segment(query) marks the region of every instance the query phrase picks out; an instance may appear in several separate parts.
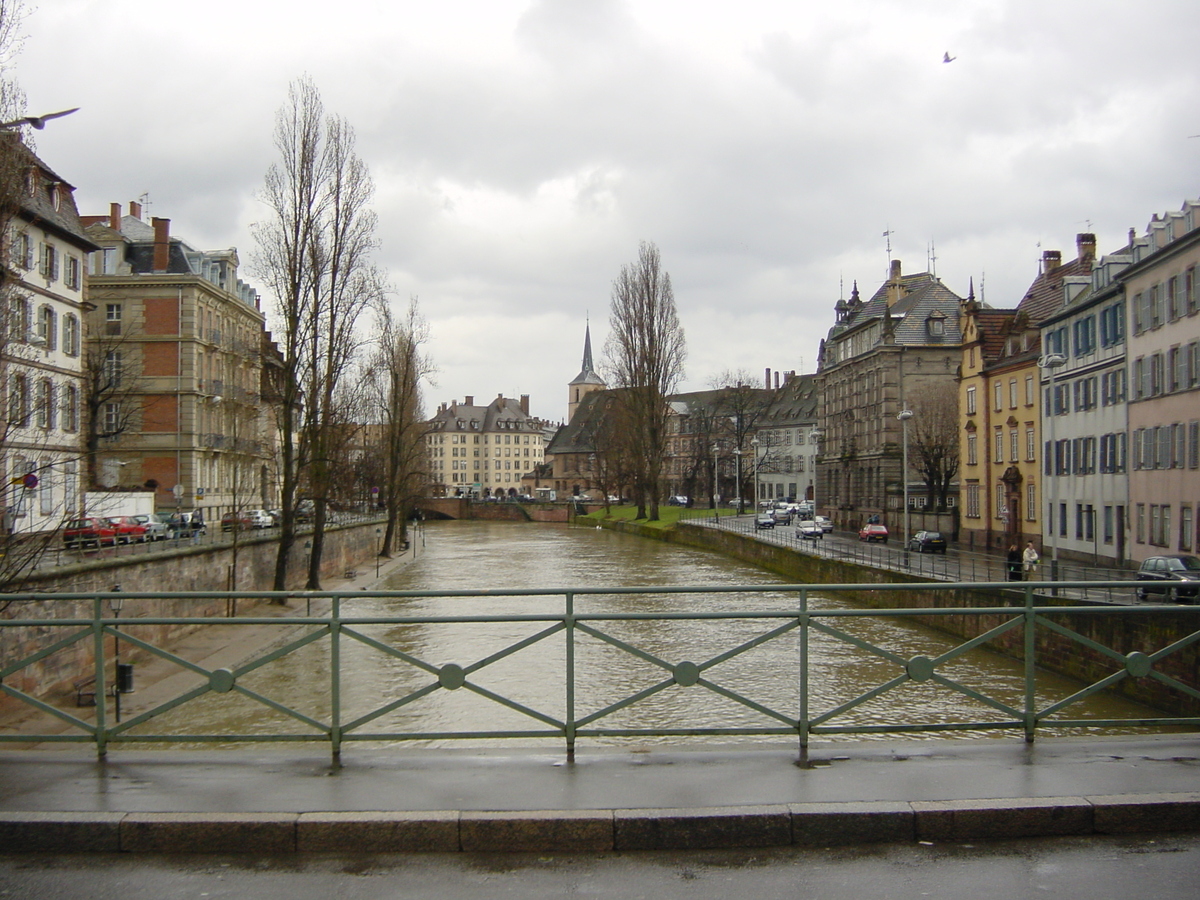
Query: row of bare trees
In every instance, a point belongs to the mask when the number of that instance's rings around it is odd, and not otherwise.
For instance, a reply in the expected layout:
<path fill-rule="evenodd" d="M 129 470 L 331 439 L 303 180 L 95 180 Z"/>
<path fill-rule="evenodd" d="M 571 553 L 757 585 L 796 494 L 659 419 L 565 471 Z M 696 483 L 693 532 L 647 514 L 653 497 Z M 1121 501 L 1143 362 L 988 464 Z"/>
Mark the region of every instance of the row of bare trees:
<path fill-rule="evenodd" d="M 405 500 L 423 473 L 420 385 L 430 370 L 420 351 L 425 329 L 414 301 L 405 317 L 397 320 L 390 312 L 390 287 L 374 260 L 377 219 L 370 205 L 375 188 L 366 165 L 356 151 L 354 130 L 344 119 L 326 112 L 315 83 L 305 77 L 291 84 L 287 101 L 277 115 L 274 142 L 280 158 L 267 172 L 262 197 L 270 215 L 254 228 L 258 251 L 254 265 L 276 298 L 275 334 L 283 359 L 278 371 L 277 401 L 282 522 L 273 588 L 283 591 L 297 532 L 296 510 L 303 491 L 311 502 L 314 522 L 306 587 L 319 589 L 323 542 L 332 489 L 342 460 L 340 453 L 365 419 L 383 411 L 382 442 L 378 449 L 387 460 L 382 489 L 389 513 L 389 549 L 396 529 L 402 527 Z M 360 318 L 370 309 L 380 318 L 375 352 L 368 362 Z M 407 443 L 400 449 L 389 444 L 396 437 Z M 387 369 L 400 365 L 399 375 Z"/>

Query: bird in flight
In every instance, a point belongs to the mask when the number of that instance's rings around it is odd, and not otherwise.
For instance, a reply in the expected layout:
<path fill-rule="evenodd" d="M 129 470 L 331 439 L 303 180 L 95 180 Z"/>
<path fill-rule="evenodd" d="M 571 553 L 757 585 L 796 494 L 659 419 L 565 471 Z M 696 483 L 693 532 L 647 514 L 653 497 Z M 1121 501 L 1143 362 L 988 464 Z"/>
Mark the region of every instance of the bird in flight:
<path fill-rule="evenodd" d="M 23 125 L 29 125 L 36 129 L 40 130 L 44 129 L 46 121 L 68 115 L 78 110 L 79 108 L 70 109 L 39 116 L 29 116 L 9 122 L 4 123 L 0 123 L 0 129 L 8 129 L 22 126 Z"/>
<path fill-rule="evenodd" d="M 944 63 L 948 63 L 952 62 L 958 58 L 956 57 L 951 57 L 947 50 L 944 55 L 942 62 Z"/>

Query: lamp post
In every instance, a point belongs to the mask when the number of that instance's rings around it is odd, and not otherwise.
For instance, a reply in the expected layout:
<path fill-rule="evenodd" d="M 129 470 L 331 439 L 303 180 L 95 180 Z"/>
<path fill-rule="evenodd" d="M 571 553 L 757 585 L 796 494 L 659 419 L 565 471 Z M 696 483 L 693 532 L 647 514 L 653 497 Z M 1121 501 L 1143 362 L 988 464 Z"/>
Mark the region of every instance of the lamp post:
<path fill-rule="evenodd" d="M 1057 413 L 1057 402 L 1055 380 L 1057 370 L 1067 363 L 1065 355 L 1058 353 L 1049 353 L 1042 356 L 1038 361 L 1039 368 L 1049 370 L 1049 400 L 1047 412 L 1049 423 L 1048 433 L 1050 453 L 1048 464 L 1050 488 L 1049 505 L 1049 513 L 1046 523 L 1050 531 L 1051 549 L 1051 581 L 1058 581 L 1058 545 L 1055 519 L 1059 514 L 1057 507 L 1057 491 L 1058 457 L 1055 436 L 1055 420 Z M 1057 590 L 1053 589 L 1052 593 L 1057 596 Z"/>
<path fill-rule="evenodd" d="M 380 562 L 383 551 L 381 535 L 381 528 L 376 528 L 377 542 L 379 543 L 379 547 L 376 558 L 376 576 L 378 580 L 380 570 Z"/>
<path fill-rule="evenodd" d="M 119 626 L 114 622 L 113 626 L 114 638 L 114 677 L 113 690 L 115 710 L 115 718 L 117 723 L 121 723 L 121 696 L 123 684 L 123 673 L 120 659 Z M 110 606 L 114 616 L 119 618 L 121 612 L 123 608 L 124 598 L 119 596 L 114 596 L 109 599 Z M 113 586 L 112 590 L 114 594 L 119 593 L 122 587 L 118 584 Z"/>
<path fill-rule="evenodd" d="M 738 503 L 737 512 L 738 517 L 742 515 L 744 511 L 744 505 L 742 493 L 741 456 L 743 452 L 740 447 L 733 450 L 735 458 L 736 466 L 736 487 Z"/>
<path fill-rule="evenodd" d="M 757 437 L 751 440 L 752 453 L 754 464 L 754 512 L 757 517 L 760 502 L 759 471 L 759 467 L 758 448 L 760 443 Z"/>
<path fill-rule="evenodd" d="M 812 498 L 813 518 L 815 522 L 817 514 L 817 460 L 818 450 L 813 453 L 812 474 L 813 496 Z M 816 446 L 824 438 L 824 432 L 818 428 L 810 431 L 809 436 L 811 442 Z"/>
<path fill-rule="evenodd" d="M 719 444 L 714 443 L 712 447 L 713 457 L 713 478 L 712 499 L 715 519 L 719 519 L 719 501 L 718 492 L 719 488 L 718 461 Z"/>
<path fill-rule="evenodd" d="M 908 422 L 913 416 L 913 412 L 908 409 L 903 409 L 896 416 L 902 422 L 903 440 L 903 456 L 902 469 L 903 495 L 904 549 L 906 566 L 908 561 L 909 527 L 909 500 L 908 469 L 909 465 Z"/>

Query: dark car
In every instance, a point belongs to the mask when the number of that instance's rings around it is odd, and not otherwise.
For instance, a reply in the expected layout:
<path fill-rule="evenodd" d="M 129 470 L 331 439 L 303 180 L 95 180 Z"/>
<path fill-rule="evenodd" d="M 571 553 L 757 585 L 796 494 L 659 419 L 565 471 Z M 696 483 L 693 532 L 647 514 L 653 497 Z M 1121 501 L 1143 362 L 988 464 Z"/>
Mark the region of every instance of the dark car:
<path fill-rule="evenodd" d="M 870 542 L 879 541 L 887 544 L 889 535 L 888 530 L 883 524 L 869 524 L 864 526 L 860 529 L 859 536 L 860 541 Z"/>
<path fill-rule="evenodd" d="M 1168 602 L 1186 602 L 1195 603 L 1200 595 L 1200 558 L 1190 555 L 1153 556 L 1144 560 L 1137 574 L 1138 587 L 1136 592 L 1139 600 L 1146 600 L 1151 593 L 1161 593 Z"/>
<path fill-rule="evenodd" d="M 201 513 L 197 511 L 186 511 L 172 514 L 167 517 L 167 525 L 170 535 L 175 538 L 196 536 L 206 534 L 206 524 Z"/>
<path fill-rule="evenodd" d="M 918 531 L 909 541 L 908 550 L 924 553 L 928 552 L 945 554 L 948 547 L 944 538 L 939 532 L 931 531 Z"/>

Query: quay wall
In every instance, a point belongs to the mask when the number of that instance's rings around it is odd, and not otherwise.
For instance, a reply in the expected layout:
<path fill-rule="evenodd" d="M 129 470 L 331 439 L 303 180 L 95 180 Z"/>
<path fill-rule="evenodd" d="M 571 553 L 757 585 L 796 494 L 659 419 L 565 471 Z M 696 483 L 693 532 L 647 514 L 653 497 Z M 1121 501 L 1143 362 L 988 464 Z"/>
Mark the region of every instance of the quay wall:
<path fill-rule="evenodd" d="M 1024 590 L 986 589 L 937 590 L 927 587 L 931 583 L 896 571 L 877 569 L 846 561 L 809 555 L 739 533 L 679 523 L 674 529 L 649 528 L 635 523 L 607 521 L 602 525 L 639 536 L 717 552 L 774 571 L 790 584 L 912 584 L 911 591 L 873 591 L 869 588 L 838 593 L 864 606 L 874 608 L 982 608 L 1013 607 L 1012 614 L 950 614 L 913 617 L 921 624 L 969 640 L 1021 615 L 1025 599 Z M 1122 607 L 1122 613 L 1102 614 L 1057 613 L 1050 617 L 1056 625 L 1123 656 L 1135 652 L 1152 654 L 1200 631 L 1200 608 L 1187 607 L 1171 613 L 1138 616 L 1125 614 L 1130 608 Z M 1041 623 L 1035 630 L 1035 658 L 1039 667 L 1090 685 L 1124 669 L 1123 663 Z M 1154 677 L 1125 677 L 1109 687 L 1110 692 L 1176 716 L 1200 716 L 1200 701 Z M 1200 641 L 1194 641 L 1155 663 L 1154 671 L 1200 692 Z M 1025 659 L 1024 630 L 1020 624 L 985 644 L 991 649 L 1018 660 Z M 1108 604 L 1035 594 L 1034 603 L 1070 608 L 1112 607 Z M 1070 717 L 1069 708 L 1060 715 Z"/>
<path fill-rule="evenodd" d="M 249 592 L 272 590 L 278 539 L 274 535 L 241 534 L 236 552 L 232 544 L 183 544 L 177 548 L 127 557 L 111 556 L 37 572 L 26 585 L 25 592 L 40 594 L 120 591 L 129 594 L 169 591 L 229 591 L 231 586 Z M 39 697 L 74 691 L 73 683 L 94 674 L 94 645 L 90 635 L 3 679 L 6 685 Z M 340 577 L 348 570 L 372 560 L 379 549 L 376 531 L 383 524 L 375 522 L 329 527 L 325 533 L 322 566 L 323 578 Z M 249 613 L 259 601 L 234 599 L 229 606 L 225 598 L 206 600 L 131 599 L 124 604 L 121 617 L 213 617 Z M 66 627 L 27 627 L 0 628 L 0 661 L 25 656 L 66 636 Z M 93 603 L 46 600 L 14 601 L 0 614 L 9 619 L 42 618 L 75 619 L 93 617 Z M 123 630 L 160 648 L 200 626 L 122 625 Z M 303 588 L 307 567 L 306 535 L 301 533 L 294 547 L 287 580 L 290 591 Z M 124 641 L 121 646 L 122 662 L 137 662 L 143 654 Z"/>

